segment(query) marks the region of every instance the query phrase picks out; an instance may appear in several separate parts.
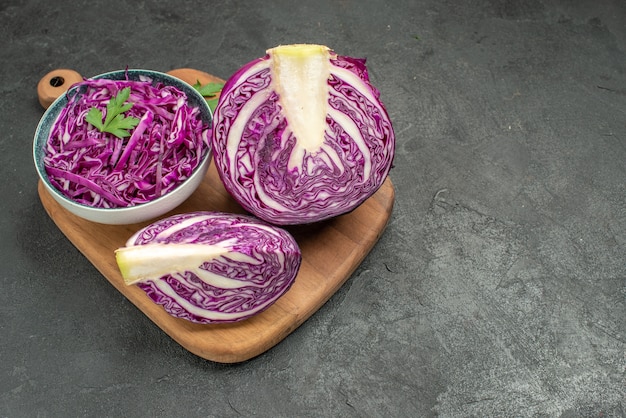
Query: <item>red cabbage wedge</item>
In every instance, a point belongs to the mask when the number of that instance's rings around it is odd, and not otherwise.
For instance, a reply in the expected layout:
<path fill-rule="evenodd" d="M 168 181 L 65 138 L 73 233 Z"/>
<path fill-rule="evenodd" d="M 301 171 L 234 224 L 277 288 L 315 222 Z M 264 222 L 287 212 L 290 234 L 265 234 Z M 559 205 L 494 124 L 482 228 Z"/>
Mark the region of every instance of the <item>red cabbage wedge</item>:
<path fill-rule="evenodd" d="M 201 324 L 234 322 L 248 318 L 261 312 L 269 307 L 291 287 L 298 273 L 302 259 L 300 249 L 292 236 L 281 228 L 270 225 L 250 216 L 213 212 L 192 212 L 172 216 L 158 221 L 140 230 L 129 239 L 125 247 L 116 250 L 116 259 L 126 285 L 137 284 L 155 303 L 162 305 L 170 315 Z"/>
<path fill-rule="evenodd" d="M 268 222 L 279 225 L 305 224 L 325 220 L 353 210 L 374 193 L 384 183 L 392 164 L 395 147 L 395 137 L 391 122 L 377 89 L 370 84 L 365 60 L 338 55 L 327 47 L 320 45 L 297 44 L 276 47 L 267 51 L 267 55 L 243 66 L 225 84 L 214 114 L 213 129 L 213 145 L 216 168 L 226 189 L 247 211 Z"/>

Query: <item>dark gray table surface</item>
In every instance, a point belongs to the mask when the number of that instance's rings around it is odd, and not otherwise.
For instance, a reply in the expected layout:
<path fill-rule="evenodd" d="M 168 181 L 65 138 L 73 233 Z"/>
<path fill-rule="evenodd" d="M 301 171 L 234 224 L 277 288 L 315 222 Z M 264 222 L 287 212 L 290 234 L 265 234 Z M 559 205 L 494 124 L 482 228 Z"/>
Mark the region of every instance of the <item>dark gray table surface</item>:
<path fill-rule="evenodd" d="M 405 0 L 281 1 L 5 1 L 0 1 L 0 172 L 3 183 L 0 204 L 0 417 L 142 416 L 185 417 L 228 416 L 465 417 L 616 417 L 625 415 L 626 325 L 626 5 L 624 1 Z M 173 341 L 109 284 L 54 225 L 40 204 L 31 152 L 33 132 L 43 111 L 36 98 L 36 82 L 53 68 L 71 68 L 86 76 L 126 67 L 165 71 L 186 66 L 226 77 L 274 45 L 305 42 L 326 44 L 340 54 L 367 58 L 372 82 L 379 88 L 398 135 L 395 165 L 390 175 L 396 189 L 395 209 L 385 234 L 347 283 L 313 316 L 275 348 L 243 364 L 223 365 L 197 358 Z"/>

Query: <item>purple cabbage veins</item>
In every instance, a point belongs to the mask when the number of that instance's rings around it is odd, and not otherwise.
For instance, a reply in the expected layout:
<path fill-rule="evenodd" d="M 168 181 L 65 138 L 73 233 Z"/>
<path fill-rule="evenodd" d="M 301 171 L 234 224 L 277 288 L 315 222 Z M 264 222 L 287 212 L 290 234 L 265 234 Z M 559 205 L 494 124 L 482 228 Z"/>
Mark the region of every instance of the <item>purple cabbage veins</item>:
<path fill-rule="evenodd" d="M 171 270 L 152 278 L 145 278 L 136 283 L 156 303 L 161 305 L 171 315 L 201 324 L 234 322 L 242 320 L 262 312 L 270 306 L 291 287 L 299 270 L 302 258 L 300 250 L 294 238 L 286 231 L 249 216 L 214 212 L 193 212 L 175 215 L 156 222 L 140 230 L 129 239 L 122 251 L 138 248 L 148 254 L 152 261 L 146 268 L 158 271 L 159 259 L 163 259 L 163 268 Z M 123 274 L 127 270 L 118 256 L 118 262 Z M 189 256 L 191 251 L 198 260 L 195 265 Z"/>
<path fill-rule="evenodd" d="M 279 225 L 305 224 L 324 220 L 353 210 L 374 193 L 384 182 L 392 165 L 395 148 L 395 137 L 391 122 L 377 89 L 370 84 L 364 60 L 341 56 L 322 45 L 286 45 L 268 50 L 266 56 L 248 63 L 235 73 L 225 84 L 214 114 L 213 129 L 213 148 L 216 167 L 226 189 L 247 211 L 268 222 Z"/>

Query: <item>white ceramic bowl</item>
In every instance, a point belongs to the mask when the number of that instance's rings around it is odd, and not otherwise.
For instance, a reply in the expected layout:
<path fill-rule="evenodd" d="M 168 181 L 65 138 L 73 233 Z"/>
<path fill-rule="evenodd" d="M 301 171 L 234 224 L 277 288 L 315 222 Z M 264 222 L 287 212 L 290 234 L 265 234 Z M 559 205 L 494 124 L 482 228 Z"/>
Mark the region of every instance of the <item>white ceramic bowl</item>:
<path fill-rule="evenodd" d="M 52 185 L 46 172 L 43 160 L 47 141 L 51 130 L 60 112 L 68 102 L 67 98 L 65 93 L 51 104 L 42 117 L 35 132 L 33 148 L 33 156 L 37 172 L 47 190 L 59 204 L 73 214 L 90 221 L 106 224 L 130 224 L 147 221 L 165 214 L 182 203 L 195 191 L 202 181 L 208 169 L 211 159 L 210 145 L 202 162 L 195 169 L 191 176 L 177 187 L 168 193 L 152 201 L 134 206 L 119 208 L 96 208 L 75 202 L 64 195 Z M 164 73 L 140 69 L 134 70 L 130 69 L 110 72 L 92 78 L 123 79 L 138 80 L 144 76 L 152 79 L 154 83 L 161 82 L 168 85 L 172 85 L 186 93 L 190 106 L 199 106 L 204 122 L 210 125 L 212 121 L 212 113 L 204 98 L 190 85 L 179 79 Z"/>

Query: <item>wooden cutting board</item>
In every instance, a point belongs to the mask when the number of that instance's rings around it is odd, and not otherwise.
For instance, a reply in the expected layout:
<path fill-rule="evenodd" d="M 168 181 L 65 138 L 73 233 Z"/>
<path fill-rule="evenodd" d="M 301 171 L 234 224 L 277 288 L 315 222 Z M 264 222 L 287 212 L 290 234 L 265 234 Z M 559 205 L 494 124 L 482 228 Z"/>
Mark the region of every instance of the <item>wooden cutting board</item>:
<path fill-rule="evenodd" d="M 202 325 L 172 317 L 156 304 L 138 287 L 125 285 L 117 267 L 114 250 L 125 245 L 128 238 L 138 230 L 153 221 L 130 225 L 105 225 L 87 221 L 68 212 L 53 199 L 40 181 L 38 191 L 42 204 L 53 221 L 66 236 L 103 275 L 117 289 L 168 335 L 189 351 L 203 358 L 220 363 L 233 363 L 245 361 L 263 353 L 281 341 L 313 314 L 345 283 L 379 239 L 389 220 L 394 202 L 394 188 L 389 177 L 377 192 L 352 212 L 319 224 L 286 228 L 291 232 L 301 248 L 303 258 L 301 268 L 292 287 L 266 311 L 244 321 L 228 324 Z M 245 213 L 223 187 L 214 165 L 212 163 L 203 182 L 190 198 L 174 210 L 163 216 L 200 210 Z M 198 80 L 203 84 L 221 79 L 192 69 L 182 69 L 169 72 L 193 85 Z"/>

